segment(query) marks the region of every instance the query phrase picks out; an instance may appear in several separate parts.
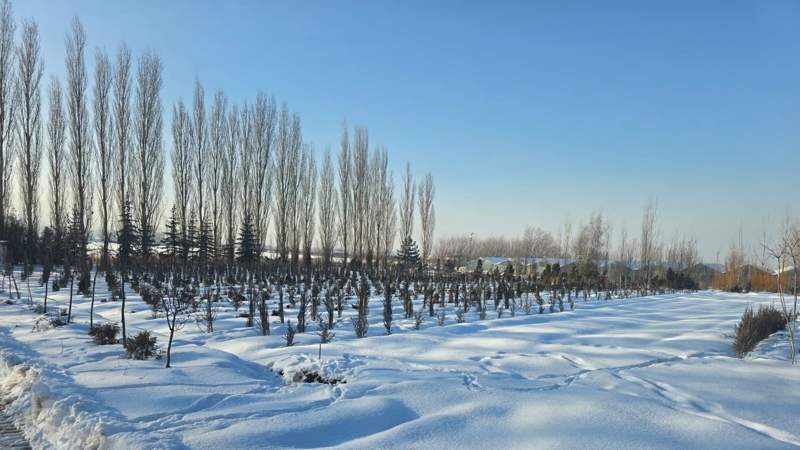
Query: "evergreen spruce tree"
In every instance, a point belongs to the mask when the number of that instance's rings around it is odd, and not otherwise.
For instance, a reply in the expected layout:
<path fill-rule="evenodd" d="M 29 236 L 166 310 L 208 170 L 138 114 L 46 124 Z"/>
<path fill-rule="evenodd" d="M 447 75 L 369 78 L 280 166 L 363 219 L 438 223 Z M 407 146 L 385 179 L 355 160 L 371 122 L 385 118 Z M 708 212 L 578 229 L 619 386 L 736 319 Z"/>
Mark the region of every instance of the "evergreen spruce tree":
<path fill-rule="evenodd" d="M 475 278 L 476 277 L 482 277 L 483 275 L 483 263 L 482 259 L 479 258 L 477 261 L 476 266 L 474 273 Z"/>
<path fill-rule="evenodd" d="M 184 259 L 187 260 L 192 259 L 196 256 L 197 248 L 197 220 L 196 215 L 194 211 L 192 211 L 187 227 L 187 234 L 184 238 Z"/>
<path fill-rule="evenodd" d="M 138 254 L 143 260 L 147 260 L 152 254 L 153 248 L 155 244 L 155 233 L 151 225 L 140 223 L 139 232 L 139 243 Z"/>
<path fill-rule="evenodd" d="M 83 228 L 79 210 L 75 205 L 69 220 L 65 245 L 66 254 L 66 258 L 75 263 L 79 262 L 81 257 L 80 252 L 82 240 Z"/>
<path fill-rule="evenodd" d="M 130 201 L 126 201 L 120 217 L 121 228 L 117 231 L 118 251 L 118 259 L 123 268 L 128 267 L 132 258 L 136 253 L 135 246 L 139 239 L 137 230 L 132 215 Z"/>
<path fill-rule="evenodd" d="M 169 219 L 166 224 L 164 236 L 162 243 L 166 248 L 167 254 L 174 263 L 179 253 L 181 246 L 179 231 L 179 225 L 175 207 L 173 204 Z"/>
<path fill-rule="evenodd" d="M 405 269 L 412 269 L 418 267 L 420 260 L 420 256 L 418 247 L 415 241 L 408 235 L 401 243 L 401 246 L 397 253 L 397 257 L 401 265 Z"/>
<path fill-rule="evenodd" d="M 198 255 L 199 260 L 204 264 L 214 257 L 213 252 L 213 240 L 211 226 L 209 220 L 204 220 L 200 225 L 200 229 L 197 241 Z"/>
<path fill-rule="evenodd" d="M 507 264 L 505 269 L 504 272 L 504 276 L 505 276 L 507 280 L 511 280 L 513 278 L 515 271 L 514 272 L 514 267 L 512 263 L 508 263 L 510 264 Z"/>
<path fill-rule="evenodd" d="M 257 245 L 254 226 L 252 217 L 249 213 L 245 215 L 239 234 L 238 247 L 236 250 L 237 259 L 240 263 L 248 265 L 256 263 L 257 257 Z"/>

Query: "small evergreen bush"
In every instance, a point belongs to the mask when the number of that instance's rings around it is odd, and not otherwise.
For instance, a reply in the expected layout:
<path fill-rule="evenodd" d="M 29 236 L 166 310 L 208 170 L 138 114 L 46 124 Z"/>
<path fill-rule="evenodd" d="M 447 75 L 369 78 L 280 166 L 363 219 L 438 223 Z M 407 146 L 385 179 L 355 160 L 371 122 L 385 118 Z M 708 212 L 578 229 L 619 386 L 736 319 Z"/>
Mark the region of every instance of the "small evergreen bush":
<path fill-rule="evenodd" d="M 92 338 L 95 344 L 100 345 L 105 345 L 116 344 L 118 341 L 117 336 L 119 332 L 119 328 L 116 323 L 107 323 L 95 326 L 89 331 L 89 334 Z"/>
<path fill-rule="evenodd" d="M 158 358 L 160 355 L 156 337 L 150 335 L 149 331 L 144 330 L 133 337 L 127 339 L 124 345 L 128 358 L 139 360 Z"/>

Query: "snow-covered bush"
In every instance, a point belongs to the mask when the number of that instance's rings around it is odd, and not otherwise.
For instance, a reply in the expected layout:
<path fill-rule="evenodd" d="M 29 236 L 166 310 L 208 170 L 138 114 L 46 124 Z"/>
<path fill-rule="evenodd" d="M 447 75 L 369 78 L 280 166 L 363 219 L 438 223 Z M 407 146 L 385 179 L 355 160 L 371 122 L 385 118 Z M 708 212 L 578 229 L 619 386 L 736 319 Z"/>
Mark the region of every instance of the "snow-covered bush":
<path fill-rule="evenodd" d="M 285 383 L 320 383 L 333 385 L 346 382 L 347 375 L 350 369 L 348 360 L 342 360 L 324 361 L 320 359 L 313 359 L 304 353 L 297 355 L 292 355 L 282 360 L 277 361 L 272 364 L 272 370 L 282 377 Z"/>
<path fill-rule="evenodd" d="M 459 307 L 455 309 L 456 321 L 458 323 L 463 323 L 464 321 L 464 311 L 461 307 Z"/>
<path fill-rule="evenodd" d="M 414 319 L 415 319 L 414 326 L 415 330 L 419 330 L 423 321 L 424 314 L 424 310 L 423 309 L 419 309 L 419 310 L 415 312 Z"/>
<path fill-rule="evenodd" d="M 45 314 L 37 318 L 33 326 L 33 331 L 38 332 L 44 331 L 58 327 L 66 325 L 66 321 L 65 321 L 59 316 L 53 316 Z"/>
<path fill-rule="evenodd" d="M 286 346 L 290 348 L 293 344 L 296 331 L 291 322 L 291 320 L 290 320 L 288 321 L 287 322 L 287 328 L 285 334 Z"/>

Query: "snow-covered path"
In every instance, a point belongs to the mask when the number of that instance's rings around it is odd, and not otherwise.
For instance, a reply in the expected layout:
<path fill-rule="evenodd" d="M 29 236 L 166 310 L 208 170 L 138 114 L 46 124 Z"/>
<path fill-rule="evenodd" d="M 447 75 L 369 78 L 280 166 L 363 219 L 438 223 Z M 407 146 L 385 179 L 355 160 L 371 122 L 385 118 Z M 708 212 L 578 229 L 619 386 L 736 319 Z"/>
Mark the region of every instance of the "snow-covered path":
<path fill-rule="evenodd" d="M 31 351 L 30 361 L 47 366 L 70 381 L 94 405 L 101 405 L 113 424 L 98 430 L 110 446 L 181 448 L 454 448 L 784 448 L 800 446 L 797 407 L 800 403 L 800 369 L 787 363 L 785 341 L 774 335 L 743 361 L 733 357 L 730 345 L 734 325 L 747 304 L 775 301 L 771 295 L 703 293 L 577 304 L 576 311 L 478 320 L 470 315 L 466 323 L 437 326 L 435 318 L 427 318 L 422 330 L 411 330 L 413 321 L 398 321 L 395 333 L 388 337 L 380 324 L 379 298 L 371 304 L 372 321 L 368 338 L 355 340 L 348 322 L 340 324 L 335 341 L 323 347 L 323 362 L 318 362 L 315 333 L 299 334 L 295 347 L 283 347 L 283 326 L 273 322 L 273 336 L 261 337 L 231 311 L 222 313 L 211 336 L 190 323 L 178 334 L 173 356 L 174 369 L 163 369 L 161 361 L 133 361 L 121 358 L 119 346 L 94 346 L 86 335 L 88 302 L 82 299 L 75 309 L 78 325 L 42 332 L 30 332 L 33 315 L 21 306 L 0 305 L 0 327 L 9 327 L 8 339 Z M 163 342 L 166 327 L 163 319 L 153 319 L 140 301 L 131 301 L 130 328 L 154 330 Z M 292 372 L 310 367 L 347 381 L 336 385 L 289 382 Z M 95 320 L 118 320 L 118 303 L 97 304 Z"/>
<path fill-rule="evenodd" d="M 23 435 L 16 427 L 10 417 L 6 415 L 1 405 L 0 407 L 0 448 L 8 450 L 27 450 L 31 448 Z"/>

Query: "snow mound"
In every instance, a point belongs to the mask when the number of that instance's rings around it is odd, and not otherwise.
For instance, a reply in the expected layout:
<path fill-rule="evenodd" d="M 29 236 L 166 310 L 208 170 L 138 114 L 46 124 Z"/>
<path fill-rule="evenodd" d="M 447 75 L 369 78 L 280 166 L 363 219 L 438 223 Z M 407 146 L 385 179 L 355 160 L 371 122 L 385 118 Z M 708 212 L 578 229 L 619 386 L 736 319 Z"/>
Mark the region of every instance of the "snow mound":
<path fill-rule="evenodd" d="M 321 360 L 313 358 L 306 354 L 302 353 L 287 356 L 276 361 L 271 364 L 272 370 L 281 376 L 286 383 L 313 382 L 328 384 L 333 384 L 346 383 L 349 376 L 352 376 L 353 361 L 349 358 L 330 360 Z"/>

